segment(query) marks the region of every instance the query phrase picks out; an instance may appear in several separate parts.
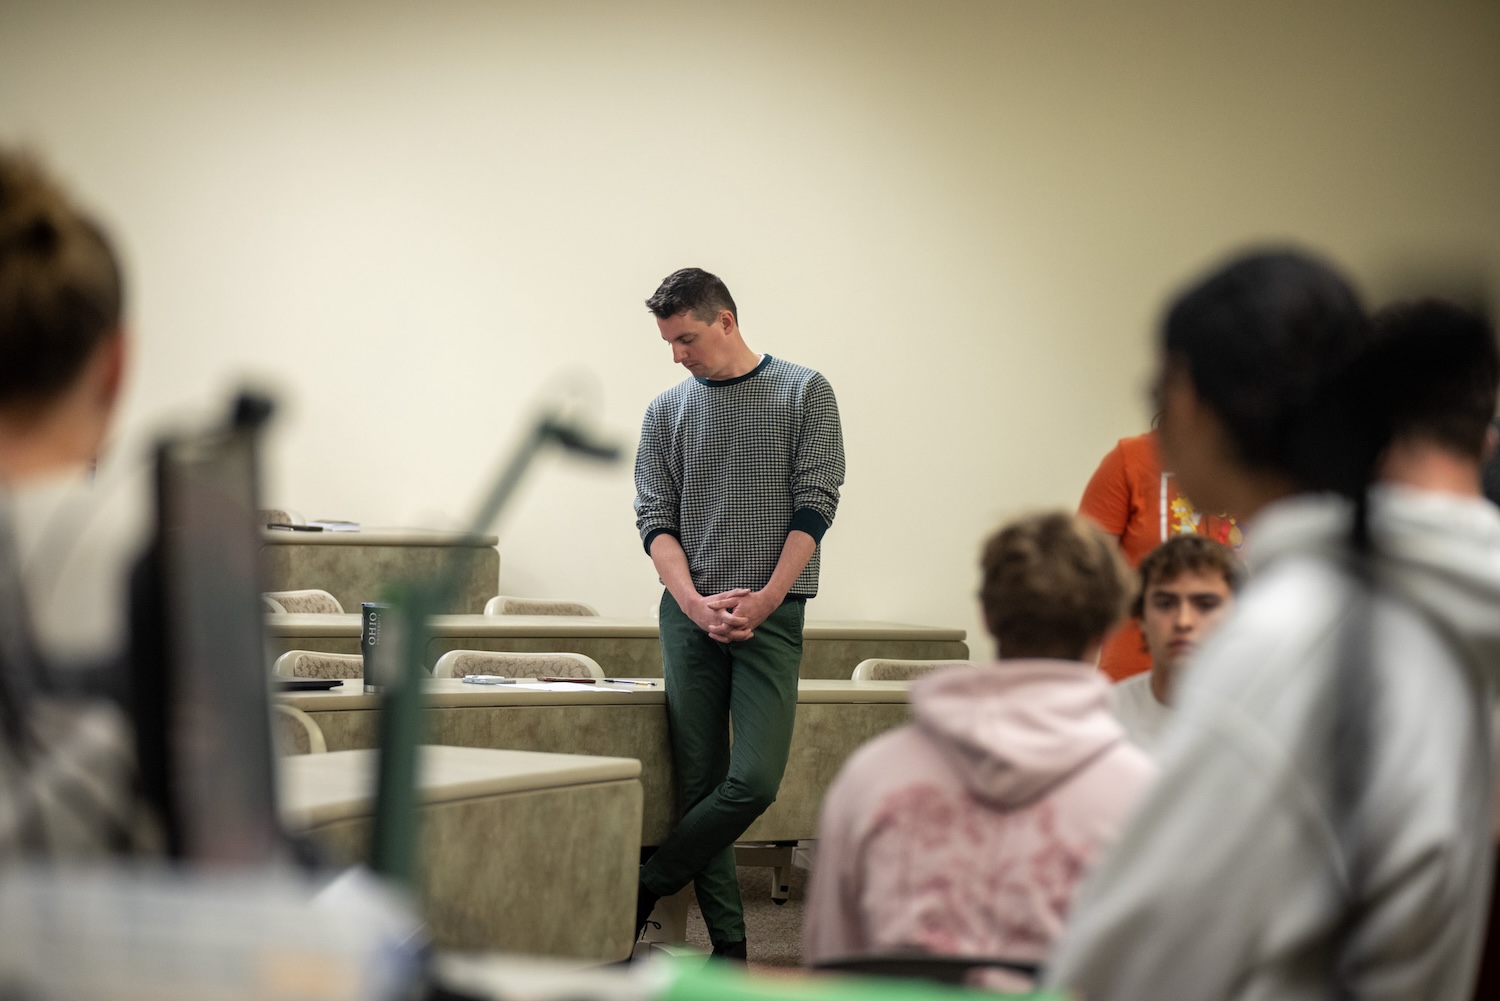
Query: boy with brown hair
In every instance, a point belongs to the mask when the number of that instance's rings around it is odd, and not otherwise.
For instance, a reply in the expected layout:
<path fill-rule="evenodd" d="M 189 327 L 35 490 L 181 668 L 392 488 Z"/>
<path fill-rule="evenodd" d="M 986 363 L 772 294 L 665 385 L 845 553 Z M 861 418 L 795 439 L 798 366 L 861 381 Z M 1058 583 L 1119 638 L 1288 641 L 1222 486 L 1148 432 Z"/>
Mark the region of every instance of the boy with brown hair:
<path fill-rule="evenodd" d="M 1132 589 L 1131 573 L 1111 541 L 1089 523 L 1060 511 L 1021 519 L 992 535 L 983 548 L 981 600 L 987 627 L 998 643 L 998 663 L 947 668 L 914 682 L 909 693 L 914 722 L 869 742 L 848 761 L 825 799 L 804 927 L 804 958 L 811 964 L 869 954 L 914 951 L 1040 964 L 1064 925 L 1074 888 L 1114 836 L 1156 768 L 1129 740 L 1110 711 L 1109 681 L 1092 666 L 1103 637 L 1119 619 Z M 989 987 L 1024 990 L 1028 982 L 1014 973 L 994 972 Z"/>
<path fill-rule="evenodd" d="M 1114 687 L 1116 713 L 1133 742 L 1151 752 L 1169 717 L 1175 688 L 1191 656 L 1231 614 L 1235 595 L 1244 581 L 1244 567 L 1229 548 L 1202 535 L 1179 535 L 1153 550 L 1139 565 L 1139 590 L 1130 613 L 1138 620 L 1151 661 L 1151 671 L 1117 682 Z"/>

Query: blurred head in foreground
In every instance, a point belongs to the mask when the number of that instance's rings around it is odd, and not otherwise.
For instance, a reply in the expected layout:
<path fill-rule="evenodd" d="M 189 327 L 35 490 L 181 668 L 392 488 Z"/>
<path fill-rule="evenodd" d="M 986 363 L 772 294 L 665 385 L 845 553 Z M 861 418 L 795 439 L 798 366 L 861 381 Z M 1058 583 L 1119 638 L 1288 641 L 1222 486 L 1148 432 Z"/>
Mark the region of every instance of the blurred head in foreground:
<path fill-rule="evenodd" d="M 1248 518 L 1273 500 L 1296 493 L 1329 490 L 1351 495 L 1364 489 L 1385 439 L 1381 428 L 1370 422 L 1354 388 L 1355 361 L 1371 340 L 1370 326 L 1352 289 L 1330 265 L 1298 251 L 1257 252 L 1234 260 L 1180 296 L 1169 310 L 1164 326 L 1158 386 L 1162 416 L 1160 435 L 1164 463 L 1179 479 L 1181 489 L 1200 508 Z"/>
<path fill-rule="evenodd" d="M 1133 593 L 1132 572 L 1113 542 L 1089 522 L 1071 514 L 1056 511 L 1023 518 L 1004 526 L 987 540 L 981 554 L 982 583 L 980 597 L 987 628 L 996 640 L 1000 659 L 1041 658 L 1092 661 L 1103 636 L 1120 620 Z"/>
<path fill-rule="evenodd" d="M 79 210 L 31 158 L 0 148 L 0 479 L 8 481 L 86 465 L 97 456 L 118 398 L 123 375 L 122 282 L 116 256 L 101 228 Z"/>
<path fill-rule="evenodd" d="M 1391 441 L 1380 463 L 1381 479 L 1424 489 L 1437 489 L 1472 495 L 1480 492 L 1480 466 L 1495 453 L 1496 432 L 1493 426 L 1500 378 L 1500 354 L 1492 328 L 1481 315 L 1441 299 L 1419 299 L 1390 304 L 1374 315 L 1375 340 L 1366 365 L 1370 396 L 1388 417 Z"/>

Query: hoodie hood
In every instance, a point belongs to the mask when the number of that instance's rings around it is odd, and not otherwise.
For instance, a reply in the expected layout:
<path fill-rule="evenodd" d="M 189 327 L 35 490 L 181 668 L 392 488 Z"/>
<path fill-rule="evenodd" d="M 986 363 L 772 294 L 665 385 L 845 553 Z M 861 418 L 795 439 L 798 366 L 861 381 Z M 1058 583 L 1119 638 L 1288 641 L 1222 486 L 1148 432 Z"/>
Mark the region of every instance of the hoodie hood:
<path fill-rule="evenodd" d="M 1377 555 L 1376 578 L 1379 585 L 1417 606 L 1469 652 L 1470 659 L 1492 682 L 1500 678 L 1500 510 L 1485 499 L 1383 484 L 1371 490 L 1370 530 Z M 1247 532 L 1246 557 L 1252 573 L 1286 556 L 1313 553 L 1336 559 L 1347 557 L 1351 504 L 1334 496 L 1301 496 L 1273 504 L 1257 517 Z"/>
<path fill-rule="evenodd" d="M 990 805 L 1007 809 L 1022 806 L 1035 799 L 1101 753 L 1124 740 L 1124 730 L 1112 714 L 1109 682 L 1088 664 L 1058 660 L 1013 660 L 991 665 L 947 668 L 912 683 L 909 703 L 918 728 L 932 740 L 972 795 Z"/>

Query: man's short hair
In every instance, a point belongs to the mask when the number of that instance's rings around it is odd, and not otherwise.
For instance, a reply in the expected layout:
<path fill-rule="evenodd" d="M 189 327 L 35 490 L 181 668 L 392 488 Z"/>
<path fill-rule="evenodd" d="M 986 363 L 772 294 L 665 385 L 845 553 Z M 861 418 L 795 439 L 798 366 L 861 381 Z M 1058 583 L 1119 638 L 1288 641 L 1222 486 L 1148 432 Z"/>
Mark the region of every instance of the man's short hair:
<path fill-rule="evenodd" d="M 1077 660 L 1120 619 L 1133 589 L 1131 570 L 1112 541 L 1091 524 L 1070 513 L 1054 512 L 1026 517 L 1004 526 L 987 540 L 981 554 L 982 582 L 980 596 L 987 627 L 997 641 L 1001 658 L 1053 658 Z"/>
<path fill-rule="evenodd" d="M 1164 320 L 1162 346 L 1169 365 L 1183 366 L 1198 396 L 1222 422 L 1236 456 L 1247 467 L 1281 473 L 1305 491 L 1334 490 L 1353 495 L 1368 483 L 1385 440 L 1364 417 L 1364 405 L 1353 383 L 1355 362 L 1371 341 L 1370 324 L 1352 288 L 1332 266 L 1297 251 L 1265 251 L 1238 257 L 1198 282 L 1175 301 Z"/>
<path fill-rule="evenodd" d="M 121 275 L 114 252 L 100 227 L 73 207 L 62 192 L 31 159 L 0 148 L 0 408 L 32 407 L 47 403 L 73 382 L 100 341 L 120 325 L 123 295 Z"/>
<path fill-rule="evenodd" d="M 1138 569 L 1139 587 L 1131 608 L 1131 614 L 1139 619 L 1144 613 L 1145 592 L 1154 584 L 1172 581 L 1185 572 L 1200 573 L 1218 573 L 1232 592 L 1237 592 L 1243 584 L 1246 572 L 1244 566 L 1230 548 L 1208 537 L 1195 534 L 1181 534 L 1173 537 L 1150 552 L 1141 562 Z"/>
<path fill-rule="evenodd" d="M 1429 298 L 1389 304 L 1374 316 L 1375 340 L 1369 355 L 1373 393 L 1384 399 L 1393 439 L 1424 440 L 1474 460 L 1482 458 L 1488 429 L 1495 416 L 1500 370 L 1500 353 L 1492 327 L 1481 316 L 1446 300 Z"/>
<path fill-rule="evenodd" d="M 738 323 L 737 307 L 724 282 L 715 275 L 698 268 L 684 268 L 668 276 L 645 304 L 657 318 L 666 319 L 684 312 L 691 312 L 696 319 L 704 323 L 714 323 L 722 310 L 728 310 Z"/>

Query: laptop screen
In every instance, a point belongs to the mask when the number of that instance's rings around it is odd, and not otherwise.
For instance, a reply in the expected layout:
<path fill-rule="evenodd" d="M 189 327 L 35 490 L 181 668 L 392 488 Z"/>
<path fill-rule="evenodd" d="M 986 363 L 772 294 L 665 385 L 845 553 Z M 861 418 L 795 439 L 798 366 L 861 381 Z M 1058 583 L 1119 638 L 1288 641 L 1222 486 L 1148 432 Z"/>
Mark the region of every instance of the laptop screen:
<path fill-rule="evenodd" d="M 137 692 L 138 699 L 155 700 L 165 739 L 158 764 L 164 768 L 165 810 L 171 853 L 191 862 L 213 865 L 261 864 L 281 856 L 284 840 L 276 808 L 274 753 L 260 595 L 259 540 L 256 524 L 257 496 L 256 430 L 242 427 L 168 439 L 158 450 L 159 535 L 156 559 L 163 666 L 157 692 Z"/>

